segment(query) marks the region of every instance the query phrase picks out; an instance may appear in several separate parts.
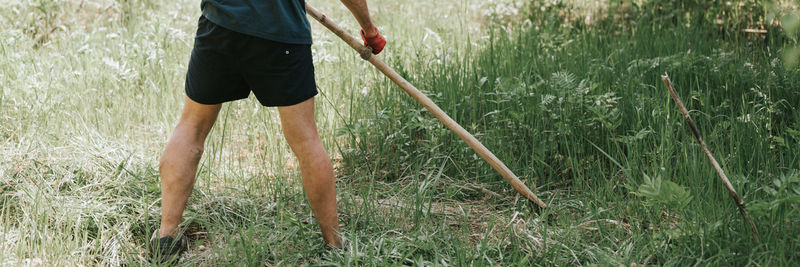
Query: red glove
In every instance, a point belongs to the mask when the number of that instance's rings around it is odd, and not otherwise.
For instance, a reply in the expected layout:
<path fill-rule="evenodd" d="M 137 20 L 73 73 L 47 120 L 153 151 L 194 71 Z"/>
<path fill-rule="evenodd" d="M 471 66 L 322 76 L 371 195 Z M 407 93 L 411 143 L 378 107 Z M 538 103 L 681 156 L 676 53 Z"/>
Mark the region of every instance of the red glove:
<path fill-rule="evenodd" d="M 382 51 L 386 43 L 386 41 L 384 37 L 379 33 L 377 27 L 376 30 L 376 35 L 371 37 L 367 37 L 363 29 L 361 31 L 361 36 L 365 47 L 371 47 L 372 49 L 372 53 L 377 55 L 378 54 Z"/>

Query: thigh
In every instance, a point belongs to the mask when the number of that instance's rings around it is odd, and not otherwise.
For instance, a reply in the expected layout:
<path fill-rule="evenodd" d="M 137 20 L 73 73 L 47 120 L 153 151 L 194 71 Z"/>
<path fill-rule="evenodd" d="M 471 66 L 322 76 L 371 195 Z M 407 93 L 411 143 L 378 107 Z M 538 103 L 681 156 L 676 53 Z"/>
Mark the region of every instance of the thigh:
<path fill-rule="evenodd" d="M 281 120 L 281 124 L 284 135 L 287 141 L 296 154 L 301 154 L 314 145 L 321 144 L 318 133 L 314 115 L 314 99 L 312 98 L 295 105 L 278 107 Z"/>
<path fill-rule="evenodd" d="M 193 136 L 184 136 L 187 138 L 197 138 L 204 139 L 213 126 L 221 108 L 221 104 L 208 105 L 199 103 L 187 97 L 185 100 L 185 104 L 177 128 L 181 128 L 186 131 L 175 131 L 178 132 L 182 132 L 182 134 L 188 134 Z"/>

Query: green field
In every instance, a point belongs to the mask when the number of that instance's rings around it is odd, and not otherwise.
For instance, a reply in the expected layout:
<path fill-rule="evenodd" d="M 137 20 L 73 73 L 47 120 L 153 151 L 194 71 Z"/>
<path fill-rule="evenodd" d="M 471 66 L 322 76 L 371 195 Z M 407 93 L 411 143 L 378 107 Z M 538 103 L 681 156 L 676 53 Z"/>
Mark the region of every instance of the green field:
<path fill-rule="evenodd" d="M 180 260 L 182 265 L 498 265 L 752 265 L 789 266 L 800 261 L 800 66 L 788 64 L 798 36 L 770 19 L 797 10 L 797 2 L 780 0 L 775 8 L 754 0 L 724 1 L 546 1 L 478 0 L 404 1 L 370 0 L 374 20 L 390 42 L 380 56 L 487 146 L 550 206 L 542 211 L 519 195 L 474 152 L 408 96 L 317 23 L 312 21 L 317 84 L 317 119 L 326 147 L 334 157 L 342 234 L 348 241 L 345 250 L 326 251 L 300 184 L 297 164 L 281 134 L 277 110 L 260 107 L 254 97 L 225 105 L 207 142 L 194 192 L 183 218 L 192 249 Z M 157 0 L 5 1 L 0 20 L 0 265 L 57 266 L 115 265 L 149 265 L 146 246 L 160 218 L 158 159 L 182 109 L 184 76 L 200 11 L 198 0 L 161 1 Z M 762 239 L 757 243 L 682 118 L 659 76 L 668 72 L 710 148 L 745 202 Z M 353 34 L 358 24 L 338 1 L 308 1 Z"/>

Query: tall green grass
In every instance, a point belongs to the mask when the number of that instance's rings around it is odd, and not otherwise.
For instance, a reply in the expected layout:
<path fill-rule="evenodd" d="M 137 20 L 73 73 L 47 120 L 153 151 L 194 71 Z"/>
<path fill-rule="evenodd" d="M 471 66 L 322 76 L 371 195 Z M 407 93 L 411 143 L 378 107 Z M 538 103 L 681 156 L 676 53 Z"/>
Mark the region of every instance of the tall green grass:
<path fill-rule="evenodd" d="M 421 61 L 414 68 L 426 71 L 408 71 L 406 65 L 395 65 L 411 82 L 424 89 L 443 109 L 468 129 L 530 185 L 535 185 L 541 195 L 552 203 L 549 211 L 528 214 L 526 229 L 544 235 L 541 247 L 526 253 L 534 262 L 556 264 L 620 263 L 737 265 L 751 263 L 784 265 L 798 261 L 798 193 L 800 164 L 799 105 L 800 69 L 787 69 L 781 61 L 781 51 L 793 43 L 777 32 L 765 37 L 720 31 L 712 22 L 645 12 L 625 25 L 602 21 L 593 26 L 570 26 L 536 11 L 529 20 L 537 23 L 492 29 L 485 49 L 474 59 L 441 54 L 436 61 Z M 443 177 L 453 177 L 449 183 L 436 187 L 429 197 L 435 204 L 480 201 L 485 205 L 528 211 L 532 204 L 516 201 L 512 189 L 462 142 L 399 90 L 373 91 L 371 101 L 360 107 L 373 118 L 348 125 L 358 141 L 351 153 L 345 154 L 345 168 L 397 186 L 422 184 L 429 179 L 417 174 L 419 166 L 440 167 Z M 749 231 L 691 135 L 659 78 L 663 73 L 669 73 L 705 138 L 735 186 L 748 203 L 762 237 L 763 244 L 754 244 Z M 539 237 L 512 234 L 509 246 L 536 244 Z"/>

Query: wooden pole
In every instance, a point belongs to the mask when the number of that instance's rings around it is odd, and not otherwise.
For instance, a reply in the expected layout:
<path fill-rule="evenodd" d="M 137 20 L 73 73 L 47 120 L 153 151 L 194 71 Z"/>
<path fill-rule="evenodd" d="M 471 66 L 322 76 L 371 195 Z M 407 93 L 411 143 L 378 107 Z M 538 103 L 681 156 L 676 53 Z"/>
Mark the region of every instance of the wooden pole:
<path fill-rule="evenodd" d="M 673 86 L 667 74 L 661 76 L 662 80 L 671 94 L 672 98 L 676 103 L 686 122 L 689 126 L 693 134 L 696 138 L 700 145 L 701 149 L 708 159 L 720 179 L 738 207 L 740 212 L 744 218 L 745 222 L 750 225 L 756 243 L 760 243 L 760 237 L 754 223 L 750 220 L 745 203 L 739 196 L 728 179 L 723 170 L 707 147 L 699 131 L 690 116 L 687 110 Z"/>
<path fill-rule="evenodd" d="M 479 155 L 507 180 L 515 190 L 542 208 L 546 208 L 546 204 L 542 201 L 502 162 L 472 135 L 450 117 L 430 99 L 381 60 L 372 54 L 371 48 L 363 46 L 359 39 L 354 38 L 346 32 L 322 13 L 306 3 L 306 11 L 312 17 L 334 33 L 359 53 L 362 58 L 368 61 L 399 86 L 418 102 L 424 106 L 429 112 L 464 141 Z"/>

